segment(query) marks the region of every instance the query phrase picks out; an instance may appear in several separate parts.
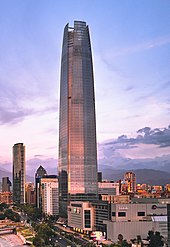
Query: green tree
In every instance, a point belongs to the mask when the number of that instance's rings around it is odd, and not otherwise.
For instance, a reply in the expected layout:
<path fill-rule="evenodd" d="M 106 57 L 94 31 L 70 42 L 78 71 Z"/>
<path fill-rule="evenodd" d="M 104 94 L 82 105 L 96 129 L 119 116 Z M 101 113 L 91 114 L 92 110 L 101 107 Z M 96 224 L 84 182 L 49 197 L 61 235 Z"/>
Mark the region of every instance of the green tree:
<path fill-rule="evenodd" d="M 48 245 L 50 241 L 49 240 L 50 238 L 51 240 L 54 234 L 53 230 L 47 225 L 48 224 L 43 223 L 41 224 L 40 224 L 35 227 L 35 231 L 36 231 L 38 236 L 43 239 L 46 245 Z"/>
<path fill-rule="evenodd" d="M 27 204 L 21 206 L 21 210 L 23 210 L 26 215 L 27 213 L 28 218 L 32 220 L 32 221 L 36 221 L 37 219 L 41 219 L 42 217 L 42 210 L 39 208 L 35 208 L 37 207 Z"/>
<path fill-rule="evenodd" d="M 5 219 L 5 215 L 2 213 L 0 213 L 0 220 L 4 220 Z"/>
<path fill-rule="evenodd" d="M 163 240 L 163 238 L 160 234 L 160 232 L 156 232 L 154 233 L 153 231 L 149 231 L 148 234 L 148 238 L 147 238 L 149 241 L 149 247 L 160 247 L 164 245 L 162 238 Z"/>
<path fill-rule="evenodd" d="M 129 244 L 127 243 L 127 240 L 123 240 L 123 235 L 121 234 L 118 235 L 118 243 L 117 243 L 118 245 L 117 246 L 120 246 L 120 247 L 129 247 Z M 116 245 L 115 246 L 116 246 Z"/>
<path fill-rule="evenodd" d="M 91 243 L 86 243 L 81 246 L 83 247 L 95 247 L 96 246 L 93 242 Z"/>
<path fill-rule="evenodd" d="M 123 235 L 121 234 L 119 234 L 118 237 L 118 245 L 119 243 L 121 247 L 122 245 L 123 239 Z"/>
<path fill-rule="evenodd" d="M 44 239 L 37 235 L 36 235 L 33 240 L 33 245 L 37 247 L 45 247 L 46 246 L 45 243 Z"/>
<path fill-rule="evenodd" d="M 10 209 L 6 209 L 4 213 L 5 217 L 8 217 L 6 218 L 13 220 L 11 221 L 19 222 L 20 220 L 20 215 L 19 214 L 15 212 Z"/>
<path fill-rule="evenodd" d="M 4 203 L 0 203 L 0 211 L 2 211 L 7 208 L 9 207 L 6 203 L 2 202 Z"/>
<path fill-rule="evenodd" d="M 122 245 L 120 246 L 125 247 L 129 247 L 129 243 L 128 245 L 127 240 L 123 240 L 122 243 Z"/>
<path fill-rule="evenodd" d="M 156 246 L 160 247 L 164 245 L 164 243 L 162 239 L 163 239 L 163 236 L 160 235 L 160 232 L 155 232 L 155 242 Z"/>

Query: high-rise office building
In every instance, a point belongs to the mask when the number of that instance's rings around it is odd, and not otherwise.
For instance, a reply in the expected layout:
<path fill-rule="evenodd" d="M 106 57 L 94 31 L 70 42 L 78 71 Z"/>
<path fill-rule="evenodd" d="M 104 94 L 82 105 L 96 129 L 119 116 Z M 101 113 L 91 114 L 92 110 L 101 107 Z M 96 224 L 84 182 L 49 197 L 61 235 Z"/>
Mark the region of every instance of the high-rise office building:
<path fill-rule="evenodd" d="M 18 204 L 22 204 L 25 203 L 25 184 L 26 178 L 25 180 L 26 175 L 26 171 L 25 154 L 25 146 L 22 144 L 24 143 L 16 143 L 18 144 L 14 144 L 13 149 L 13 202 Z"/>
<path fill-rule="evenodd" d="M 37 208 L 41 208 L 42 206 L 42 199 L 41 195 L 40 186 L 41 179 L 42 177 L 47 175 L 47 171 L 40 165 L 35 174 L 35 188 L 36 194 L 35 192 L 36 196 L 36 206 Z"/>
<path fill-rule="evenodd" d="M 48 215 L 59 215 L 59 208 L 58 183 L 58 177 L 55 175 L 46 175 L 40 179 L 40 185 L 41 183 L 40 189 L 41 187 L 42 205 L 42 212 L 43 212 Z"/>
<path fill-rule="evenodd" d="M 2 192 L 10 192 L 11 183 L 9 179 L 9 177 L 3 177 L 2 180 Z"/>
<path fill-rule="evenodd" d="M 79 21 L 74 21 L 74 27 L 65 26 L 63 40 L 61 66 L 60 91 L 60 106 L 59 129 L 59 162 L 58 166 L 59 172 L 59 181 L 60 201 L 67 203 L 70 200 L 93 200 L 97 198 L 97 162 L 96 139 L 95 101 L 92 56 L 89 29 L 85 22 Z"/>
<path fill-rule="evenodd" d="M 130 193 L 135 193 L 136 191 L 136 174 L 133 172 L 126 172 L 124 175 L 124 179 L 127 185 L 127 192 Z"/>

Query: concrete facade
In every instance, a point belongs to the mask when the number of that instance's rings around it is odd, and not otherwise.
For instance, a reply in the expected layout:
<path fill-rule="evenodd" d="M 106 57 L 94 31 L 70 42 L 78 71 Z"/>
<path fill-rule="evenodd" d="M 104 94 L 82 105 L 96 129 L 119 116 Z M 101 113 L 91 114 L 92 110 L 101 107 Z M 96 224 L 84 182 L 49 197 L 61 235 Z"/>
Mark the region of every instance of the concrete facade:
<path fill-rule="evenodd" d="M 58 180 L 57 176 L 53 175 L 48 175 L 46 176 L 41 178 L 41 186 L 42 204 L 42 210 L 45 214 L 50 215 L 59 215 L 59 197 L 58 184 Z"/>
<path fill-rule="evenodd" d="M 167 238 L 167 205 L 157 204 L 112 204 L 111 207 L 111 220 L 109 221 L 104 221 L 104 222 L 107 226 L 107 238 L 115 242 L 117 241 L 118 234 L 122 234 L 124 238 L 128 240 L 136 238 L 137 235 L 141 235 L 142 238 L 146 238 L 149 230 L 158 231 L 166 238 Z"/>
<path fill-rule="evenodd" d="M 78 231 L 82 233 L 85 232 L 93 231 L 94 229 L 94 209 L 89 202 L 84 202 L 76 201 L 74 202 L 70 202 L 70 204 L 68 207 L 68 226 L 72 227 L 75 231 Z"/>
<path fill-rule="evenodd" d="M 119 183 L 117 183 L 106 181 L 102 181 L 104 182 L 98 182 L 98 193 L 101 195 L 119 195 Z"/>

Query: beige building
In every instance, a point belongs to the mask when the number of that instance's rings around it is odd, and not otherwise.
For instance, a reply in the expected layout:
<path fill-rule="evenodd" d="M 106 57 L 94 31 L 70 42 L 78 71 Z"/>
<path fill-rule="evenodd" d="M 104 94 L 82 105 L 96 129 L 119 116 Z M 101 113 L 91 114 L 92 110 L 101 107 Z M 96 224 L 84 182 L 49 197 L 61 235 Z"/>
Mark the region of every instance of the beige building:
<path fill-rule="evenodd" d="M 30 204 L 31 205 L 35 205 L 35 196 L 34 183 L 30 182 L 27 182 L 25 185 L 25 190 L 26 196 L 25 194 L 26 203 Z"/>
<path fill-rule="evenodd" d="M 98 194 L 103 195 L 119 195 L 119 183 L 117 183 L 109 181 L 101 181 L 103 182 L 98 182 Z"/>
<path fill-rule="evenodd" d="M 0 192 L 0 203 L 12 204 L 13 203 L 13 199 L 12 201 L 13 198 L 13 196 L 12 192 Z"/>
<path fill-rule="evenodd" d="M 42 176 L 40 184 L 41 188 L 40 188 L 42 199 L 42 210 L 45 214 L 50 215 L 59 215 L 59 201 L 58 184 L 58 177 L 54 175 L 47 175 L 43 177 Z"/>
<path fill-rule="evenodd" d="M 137 235 L 139 235 L 143 238 L 146 238 L 149 230 L 158 231 L 162 234 L 161 235 L 167 238 L 167 205 L 157 204 L 112 204 L 111 207 L 111 220 L 104 221 L 105 224 L 107 224 L 107 238 L 113 241 L 117 241 L 118 234 L 122 234 L 124 238 L 128 240 L 136 238 Z"/>
<path fill-rule="evenodd" d="M 70 202 L 70 204 L 68 207 L 68 226 L 69 226 L 74 229 L 73 230 L 83 233 L 87 233 L 94 230 L 94 209 L 89 202 L 84 202 L 76 201 L 74 202 Z"/>
<path fill-rule="evenodd" d="M 119 203 L 123 204 L 125 203 L 129 203 L 131 202 L 130 197 L 129 195 L 124 195 L 124 194 L 122 195 L 102 195 L 102 201 L 108 201 L 110 203 Z"/>

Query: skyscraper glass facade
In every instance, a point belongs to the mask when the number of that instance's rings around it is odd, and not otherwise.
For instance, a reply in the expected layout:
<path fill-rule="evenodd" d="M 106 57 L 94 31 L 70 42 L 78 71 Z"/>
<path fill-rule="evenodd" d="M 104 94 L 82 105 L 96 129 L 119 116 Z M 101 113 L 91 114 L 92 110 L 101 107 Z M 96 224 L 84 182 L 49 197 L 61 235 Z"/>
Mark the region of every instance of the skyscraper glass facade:
<path fill-rule="evenodd" d="M 23 143 L 18 143 L 13 146 L 13 202 L 18 204 L 22 204 L 25 203 L 25 184 L 26 180 L 25 179 L 26 173 L 25 168 L 26 170 L 25 157 L 25 145 L 24 147 Z"/>
<path fill-rule="evenodd" d="M 67 24 L 64 30 L 61 65 L 60 92 L 60 108 L 59 131 L 59 162 L 58 166 L 59 170 L 60 199 L 63 201 L 72 200 L 78 200 L 97 199 L 97 162 L 96 139 L 95 101 L 94 92 L 94 86 L 93 71 L 91 47 L 88 27 L 85 22 L 75 21 L 74 23 L 74 27 L 71 27 Z"/>

